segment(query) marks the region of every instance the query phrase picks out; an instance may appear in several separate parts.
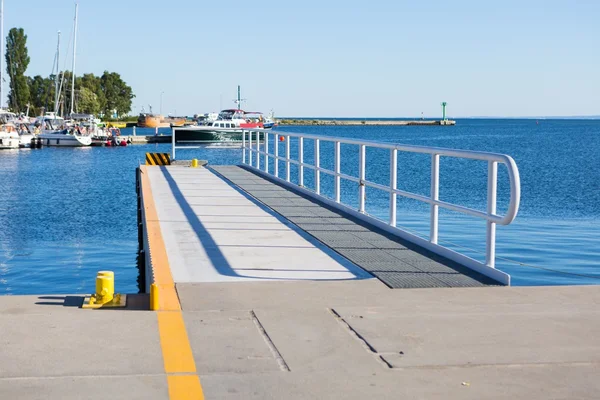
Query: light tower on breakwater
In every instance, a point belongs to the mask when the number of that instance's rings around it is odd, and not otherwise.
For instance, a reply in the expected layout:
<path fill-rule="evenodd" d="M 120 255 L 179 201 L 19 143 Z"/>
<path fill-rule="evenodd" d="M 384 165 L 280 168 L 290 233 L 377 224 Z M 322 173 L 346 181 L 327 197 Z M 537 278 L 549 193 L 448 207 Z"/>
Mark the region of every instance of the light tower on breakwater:
<path fill-rule="evenodd" d="M 447 120 L 446 115 L 446 110 L 447 102 L 443 102 L 441 103 L 442 107 L 443 115 L 442 121 L 446 121 Z"/>

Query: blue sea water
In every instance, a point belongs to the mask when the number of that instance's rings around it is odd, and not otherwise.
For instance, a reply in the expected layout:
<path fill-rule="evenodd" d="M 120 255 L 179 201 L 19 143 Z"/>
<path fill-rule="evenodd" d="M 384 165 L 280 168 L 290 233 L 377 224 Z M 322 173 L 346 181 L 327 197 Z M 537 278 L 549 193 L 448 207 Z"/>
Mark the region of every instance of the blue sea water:
<path fill-rule="evenodd" d="M 135 167 L 144 161 L 144 153 L 150 151 L 170 151 L 170 144 L 129 146 L 124 148 L 51 148 L 0 152 L 0 294 L 48 294 L 93 292 L 95 275 L 99 269 L 115 270 L 119 291 L 134 294 L 138 289 Z M 289 131 L 408 144 L 506 153 L 514 158 L 520 170 L 522 190 L 521 207 L 516 220 L 509 226 L 499 226 L 497 234 L 497 267 L 511 274 L 513 285 L 598 284 L 600 276 L 600 120 L 498 120 L 464 119 L 452 127 L 421 126 L 304 126 L 284 127 Z M 442 158 L 440 172 L 440 199 L 485 210 L 486 164 Z M 443 210 L 440 214 L 440 243 L 478 259 L 484 259 L 485 222 Z M 429 191 L 429 161 L 428 157 L 399 154 L 398 187 L 427 195 Z M 426 238 L 429 231 L 428 207 L 411 200 L 398 200 L 398 224 Z M 237 164 L 241 159 L 240 148 L 202 148 L 178 150 L 178 159 L 202 158 L 213 164 Z M 385 184 L 390 177 L 386 152 L 375 149 L 367 152 L 367 179 Z M 367 213 L 387 219 L 387 194 L 368 188 L 367 193 Z M 344 152 L 342 171 L 355 173 L 359 159 L 356 149 L 348 147 Z M 504 211 L 507 199 L 506 172 L 499 170 L 499 210 Z M 341 200 L 351 205 L 357 205 L 356 184 L 345 182 Z M 322 167 L 333 167 L 333 151 L 326 142 L 321 144 Z M 322 189 L 325 195 L 332 195 L 333 180 L 322 175 Z M 305 171 L 305 182 L 308 187 L 314 184 L 312 172 Z M 305 159 L 310 161 L 313 153 L 311 145 L 305 145 Z M 292 168 L 292 179 L 297 179 L 297 169 Z M 292 145 L 292 155 L 298 146 Z"/>

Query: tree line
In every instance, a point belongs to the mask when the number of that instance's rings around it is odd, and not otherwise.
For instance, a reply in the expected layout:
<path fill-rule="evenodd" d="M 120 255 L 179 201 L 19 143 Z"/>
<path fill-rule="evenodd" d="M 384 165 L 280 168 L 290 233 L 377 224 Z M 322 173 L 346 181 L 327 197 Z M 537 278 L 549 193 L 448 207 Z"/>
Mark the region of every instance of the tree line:
<path fill-rule="evenodd" d="M 46 111 L 55 111 L 55 103 L 57 82 L 60 93 L 58 106 L 59 114 L 66 115 L 71 112 L 70 107 L 72 96 L 74 96 L 74 112 L 79 113 L 112 115 L 115 109 L 118 115 L 127 115 L 131 110 L 132 100 L 135 96 L 130 86 L 125 83 L 118 73 L 106 71 L 99 77 L 89 72 L 75 78 L 75 91 L 71 92 L 72 71 L 63 71 L 57 75 L 52 74 L 47 77 L 39 75 L 31 77 L 25 75 L 30 59 L 26 45 L 27 37 L 22 28 L 12 28 L 7 37 L 5 58 L 8 76 L 10 81 L 8 99 L 8 108 L 17 113 L 25 112 L 28 108 L 30 115 L 39 115 Z"/>

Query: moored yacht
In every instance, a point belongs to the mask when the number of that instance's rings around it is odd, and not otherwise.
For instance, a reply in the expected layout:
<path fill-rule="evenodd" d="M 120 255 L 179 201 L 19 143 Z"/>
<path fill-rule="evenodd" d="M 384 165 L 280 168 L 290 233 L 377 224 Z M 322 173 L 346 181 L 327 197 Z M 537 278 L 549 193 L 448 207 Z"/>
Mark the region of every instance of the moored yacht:
<path fill-rule="evenodd" d="M 19 147 L 20 139 L 18 133 L 14 130 L 9 127 L 3 126 L 0 130 L 0 149 L 18 149 Z"/>
<path fill-rule="evenodd" d="M 238 141 L 242 141 L 242 132 L 246 130 L 259 129 L 270 129 L 274 125 L 265 126 L 265 120 L 261 112 L 250 112 L 239 109 L 227 109 L 221 111 L 216 120 L 207 122 L 203 125 L 189 126 L 181 128 L 177 128 L 176 135 L 177 142 L 217 142 Z"/>

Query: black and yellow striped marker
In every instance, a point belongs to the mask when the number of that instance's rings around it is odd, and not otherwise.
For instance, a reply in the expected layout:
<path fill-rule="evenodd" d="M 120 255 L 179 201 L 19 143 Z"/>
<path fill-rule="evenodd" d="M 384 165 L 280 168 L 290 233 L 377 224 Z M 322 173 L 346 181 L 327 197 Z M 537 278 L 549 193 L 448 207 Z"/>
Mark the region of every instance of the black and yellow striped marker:
<path fill-rule="evenodd" d="M 169 165 L 171 164 L 170 155 L 169 153 L 146 153 L 146 165 L 158 165 L 160 166 L 165 165 Z"/>

